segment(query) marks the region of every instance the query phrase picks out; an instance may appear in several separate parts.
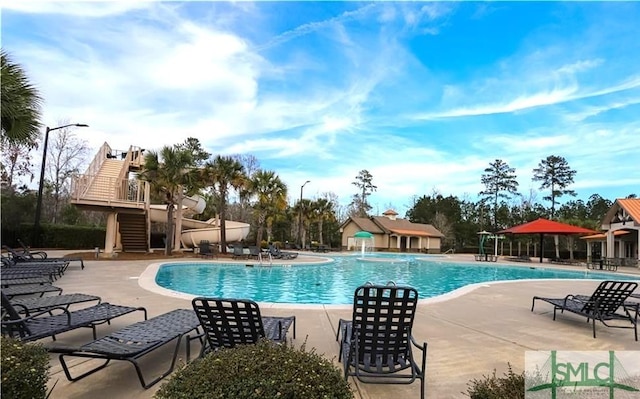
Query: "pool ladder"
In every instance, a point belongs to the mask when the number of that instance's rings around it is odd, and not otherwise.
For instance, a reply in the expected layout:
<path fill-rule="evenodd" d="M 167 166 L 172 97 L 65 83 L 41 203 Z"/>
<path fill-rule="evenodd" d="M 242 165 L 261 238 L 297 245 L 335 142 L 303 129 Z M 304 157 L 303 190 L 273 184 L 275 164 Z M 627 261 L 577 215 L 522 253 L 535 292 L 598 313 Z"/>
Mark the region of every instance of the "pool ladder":
<path fill-rule="evenodd" d="M 260 263 L 261 267 L 263 264 L 263 254 L 261 251 L 258 255 L 258 259 Z M 269 260 L 269 266 L 273 266 L 271 253 L 267 253 Z"/>

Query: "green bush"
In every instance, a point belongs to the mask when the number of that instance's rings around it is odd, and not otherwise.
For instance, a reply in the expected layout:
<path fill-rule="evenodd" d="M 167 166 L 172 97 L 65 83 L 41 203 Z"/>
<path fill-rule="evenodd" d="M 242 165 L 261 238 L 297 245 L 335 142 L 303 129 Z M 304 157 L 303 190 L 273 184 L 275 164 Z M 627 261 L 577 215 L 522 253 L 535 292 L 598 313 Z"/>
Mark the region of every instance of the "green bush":
<path fill-rule="evenodd" d="M 194 399 L 205 398 L 212 399 L 271 398 L 294 399 L 353 399 L 353 394 L 341 373 L 329 360 L 312 351 L 307 352 L 304 347 L 296 349 L 289 345 L 275 343 L 264 340 L 254 345 L 245 345 L 230 349 L 219 350 L 189 364 L 179 371 L 166 382 L 155 395 L 155 399 Z"/>
<path fill-rule="evenodd" d="M 492 376 L 485 376 L 481 379 L 474 379 L 468 383 L 467 393 L 463 393 L 473 399 L 524 399 L 525 395 L 525 380 L 524 373 L 518 374 L 514 373 L 509 363 L 508 370 L 503 377 L 497 377 L 494 369 Z"/>
<path fill-rule="evenodd" d="M 2 399 L 35 399 L 47 397 L 47 382 L 49 378 L 49 356 L 45 348 L 38 344 L 23 343 L 19 341 L 2 336 L 0 339 L 1 365 L 2 374 L 1 393 Z"/>

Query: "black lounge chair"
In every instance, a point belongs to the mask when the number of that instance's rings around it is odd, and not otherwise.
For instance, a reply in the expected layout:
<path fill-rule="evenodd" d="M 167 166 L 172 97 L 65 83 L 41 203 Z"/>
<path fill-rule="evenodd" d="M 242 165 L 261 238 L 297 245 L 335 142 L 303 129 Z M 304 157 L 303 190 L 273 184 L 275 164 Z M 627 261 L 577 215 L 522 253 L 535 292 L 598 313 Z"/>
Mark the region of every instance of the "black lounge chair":
<path fill-rule="evenodd" d="M 606 327 L 621 328 L 633 328 L 636 342 L 638 341 L 637 326 L 637 318 L 631 315 L 629 309 L 635 307 L 637 316 L 639 304 L 624 303 L 637 287 L 638 283 L 627 281 L 602 281 L 591 296 L 577 295 L 568 295 L 563 298 L 549 298 L 533 296 L 531 311 L 533 312 L 536 300 L 541 300 L 549 303 L 554 306 L 553 315 L 553 320 L 556 319 L 557 310 L 568 311 L 583 316 L 587 317 L 587 322 L 592 321 L 593 338 L 596 338 L 596 331 L 595 324 L 596 320 L 602 322 Z M 628 321 L 631 325 L 627 326 L 607 324 L 607 322 L 616 321 Z"/>
<path fill-rule="evenodd" d="M 289 260 L 297 258 L 298 254 L 299 253 L 291 252 L 284 252 L 277 248 L 273 245 L 269 245 L 269 254 L 270 254 L 272 258 L 278 259 Z"/>
<path fill-rule="evenodd" d="M 257 260 L 261 260 L 262 256 L 261 249 L 257 246 L 249 246 L 249 255 L 251 258 L 255 258 Z"/>
<path fill-rule="evenodd" d="M 217 258 L 217 252 L 214 248 L 216 246 L 212 246 L 208 240 L 201 240 L 198 246 L 199 250 L 199 254 L 201 257 L 210 258 Z"/>
<path fill-rule="evenodd" d="M 193 307 L 200 321 L 206 340 L 203 345 L 200 356 L 208 350 L 215 350 L 222 347 L 232 348 L 238 345 L 255 343 L 263 337 L 276 342 L 284 342 L 289 329 L 293 324 L 293 339 L 296 335 L 295 322 L 295 316 L 279 317 L 262 316 L 257 303 L 251 300 L 197 297 L 192 300 Z"/>
<path fill-rule="evenodd" d="M 80 262 L 81 269 L 84 269 L 84 262 L 82 258 L 76 258 L 60 257 L 50 258 L 47 253 L 43 251 L 39 251 L 33 252 L 26 246 L 20 241 L 19 241 L 23 247 L 23 251 L 18 251 L 13 248 L 3 245 L 2 248 L 6 250 L 11 256 L 13 260 L 19 263 L 42 262 L 61 262 L 59 261 L 68 262 L 74 261 Z"/>
<path fill-rule="evenodd" d="M 244 249 L 242 245 L 234 245 L 233 248 L 232 259 L 236 259 L 243 258 L 241 259 L 246 259 L 249 257 L 244 253 Z"/>
<path fill-rule="evenodd" d="M 51 285 L 52 280 L 48 277 L 24 277 L 16 278 L 16 277 L 5 279 L 3 276 L 0 280 L 0 285 L 3 287 L 8 287 L 20 285 L 31 285 L 38 284 L 47 285 Z"/>
<path fill-rule="evenodd" d="M 55 335 L 82 327 L 87 327 L 92 329 L 94 340 L 96 336 L 96 325 L 108 323 L 113 319 L 137 311 L 143 311 L 145 319 L 147 318 L 146 309 L 141 307 L 132 307 L 103 303 L 79 310 L 69 311 L 63 307 L 52 308 L 36 313 L 28 313 L 23 317 L 13 305 L 6 295 L 2 291 L 2 318 L 1 325 L 3 334 L 24 341 L 32 341 L 51 336 L 55 341 Z M 60 312 L 59 314 L 51 315 L 54 311 Z"/>
<path fill-rule="evenodd" d="M 68 309 L 70 305 L 96 301 L 96 304 L 100 304 L 101 298 L 97 296 L 78 293 L 74 293 L 72 294 L 58 295 L 52 296 L 29 298 L 25 298 L 11 299 L 11 303 L 20 313 L 30 313 L 42 311 L 54 308 L 64 307 L 64 308 Z"/>
<path fill-rule="evenodd" d="M 10 299 L 17 296 L 40 294 L 40 297 L 44 296 L 45 293 L 54 292 L 61 294 L 63 290 L 62 288 L 48 284 L 25 284 L 23 285 L 14 285 L 2 288 L 2 292 Z"/>
<path fill-rule="evenodd" d="M 352 376 L 365 383 L 400 384 L 411 384 L 418 378 L 421 383 L 420 392 L 423 399 L 425 394 L 425 380 L 427 343 L 418 344 L 412 335 L 412 328 L 418 300 L 418 293 L 414 288 L 388 285 L 365 285 L 357 288 L 354 294 L 354 300 L 352 320 L 339 327 L 344 328 L 340 349 L 345 378 Z M 421 352 L 421 362 L 417 362 L 413 354 L 413 346 Z"/>
<path fill-rule="evenodd" d="M 86 344 L 77 347 L 53 345 L 47 345 L 48 352 L 58 353 L 60 362 L 68 381 L 76 381 L 88 376 L 106 367 L 112 359 L 130 362 L 134 366 L 140 382 L 143 388 L 147 389 L 171 373 L 174 369 L 183 336 L 194 330 L 198 330 L 200 323 L 194 311 L 185 309 L 177 309 L 150 319 L 133 324 Z M 176 343 L 169 369 L 147 384 L 144 378 L 138 359 L 175 340 Z M 73 377 L 64 357 L 71 357 L 95 359 L 103 359 L 104 363 L 80 375 Z"/>

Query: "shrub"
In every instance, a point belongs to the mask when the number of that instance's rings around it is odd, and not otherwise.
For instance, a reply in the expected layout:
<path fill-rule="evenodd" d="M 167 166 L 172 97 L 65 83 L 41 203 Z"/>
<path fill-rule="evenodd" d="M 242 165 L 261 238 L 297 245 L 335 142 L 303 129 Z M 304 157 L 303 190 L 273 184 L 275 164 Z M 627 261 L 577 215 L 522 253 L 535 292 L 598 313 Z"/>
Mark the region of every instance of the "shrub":
<path fill-rule="evenodd" d="M 2 398 L 23 399 L 34 399 L 47 397 L 47 382 L 49 378 L 49 356 L 45 348 L 38 344 L 32 344 L 24 343 L 4 336 L 0 338 L 1 364 L 2 373 L 1 394 Z"/>
<path fill-rule="evenodd" d="M 165 383 L 155 395 L 155 399 L 186 399 L 213 398 L 228 399 L 251 398 L 314 399 L 319 398 L 336 399 L 353 399 L 353 394 L 341 373 L 330 361 L 311 350 L 307 353 L 303 344 L 300 350 L 286 344 L 277 344 L 262 339 L 258 344 L 241 346 L 231 349 L 221 349 L 191 363 L 180 370 Z"/>
<path fill-rule="evenodd" d="M 524 399 L 525 383 L 524 373 L 518 374 L 514 373 L 509 363 L 508 370 L 503 377 L 497 377 L 494 369 L 492 376 L 485 376 L 481 379 L 473 379 L 468 384 L 467 392 L 464 394 L 472 399 Z"/>

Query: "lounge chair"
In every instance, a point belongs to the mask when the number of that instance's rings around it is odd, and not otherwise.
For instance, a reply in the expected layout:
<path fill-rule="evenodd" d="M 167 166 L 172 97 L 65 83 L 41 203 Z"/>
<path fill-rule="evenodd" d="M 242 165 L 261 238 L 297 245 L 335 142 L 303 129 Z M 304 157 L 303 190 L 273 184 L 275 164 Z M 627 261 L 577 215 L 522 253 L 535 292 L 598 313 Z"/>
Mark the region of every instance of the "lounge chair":
<path fill-rule="evenodd" d="M 354 294 L 354 300 L 352 320 L 339 327 L 344 328 L 340 348 L 340 359 L 343 363 L 345 379 L 352 375 L 360 381 L 368 383 L 412 384 L 418 378 L 421 383 L 420 392 L 423 399 L 425 394 L 425 380 L 427 343 L 418 344 L 412 335 L 412 328 L 418 300 L 418 293 L 414 288 L 389 285 L 384 286 L 368 284 L 357 288 Z M 422 353 L 420 364 L 415 359 L 413 353 L 413 346 Z"/>
<path fill-rule="evenodd" d="M 258 246 L 249 246 L 249 255 L 251 258 L 255 258 L 257 260 L 261 260 L 262 255 L 261 250 Z"/>
<path fill-rule="evenodd" d="M 44 296 L 45 293 L 54 292 L 61 294 L 63 290 L 62 288 L 48 284 L 22 284 L 20 285 L 15 285 L 4 287 L 2 288 L 2 292 L 10 299 L 17 296 L 31 295 L 40 294 L 40 297 Z"/>
<path fill-rule="evenodd" d="M 49 352 L 59 354 L 60 363 L 69 381 L 76 381 L 88 376 L 106 367 L 112 359 L 130 362 L 134 366 L 140 382 L 143 388 L 147 389 L 171 373 L 174 369 L 182 339 L 185 335 L 194 330 L 198 330 L 200 323 L 194 311 L 185 309 L 177 309 L 150 319 L 133 324 L 111 333 L 101 338 L 77 347 L 53 345 L 46 345 Z M 169 368 L 159 376 L 147 383 L 137 360 L 172 341 L 176 341 L 172 359 Z M 103 359 L 104 363 L 80 375 L 73 377 L 65 359 L 67 357 L 71 357 L 95 359 Z"/>
<path fill-rule="evenodd" d="M 94 340 L 96 336 L 96 325 L 106 323 L 115 318 L 137 311 L 143 311 L 146 320 L 147 314 L 145 308 L 114 305 L 107 303 L 103 303 L 79 310 L 69 311 L 63 307 L 52 308 L 36 313 L 28 313 L 23 317 L 13 305 L 6 295 L 2 291 L 2 333 L 9 336 L 25 341 L 31 341 L 51 336 L 55 341 L 55 336 L 64 332 L 83 327 L 87 327 L 92 329 Z M 55 311 L 60 312 L 59 314 L 49 315 Z"/>
<path fill-rule="evenodd" d="M 47 253 L 43 251 L 39 251 L 33 252 L 27 247 L 21 243 L 23 247 L 23 251 L 19 251 L 5 245 L 2 246 L 11 256 L 12 259 L 19 263 L 28 262 L 56 262 L 63 261 L 70 262 L 74 261 L 80 262 L 81 269 L 84 269 L 84 262 L 82 258 L 74 258 L 62 257 L 50 258 Z"/>
<path fill-rule="evenodd" d="M 11 304 L 18 310 L 23 313 L 31 313 L 55 308 L 64 307 L 68 309 L 70 305 L 96 301 L 96 304 L 100 304 L 101 298 L 97 296 L 78 293 L 71 294 L 59 295 L 52 296 L 29 298 L 25 298 L 11 299 Z"/>
<path fill-rule="evenodd" d="M 269 248 L 269 252 L 272 258 L 288 260 L 297 258 L 298 254 L 299 253 L 291 252 L 284 252 L 272 245 L 270 245 Z"/>
<path fill-rule="evenodd" d="M 244 249 L 242 245 L 234 245 L 233 247 L 233 251 L 232 258 L 234 259 L 243 258 L 241 259 L 246 259 L 249 257 L 244 253 Z"/>
<path fill-rule="evenodd" d="M 214 248 L 216 246 L 212 246 L 208 240 L 201 240 L 198 246 L 199 250 L 199 254 L 201 257 L 210 258 L 217 258 L 217 252 Z"/>
<path fill-rule="evenodd" d="M 293 339 L 296 335 L 295 322 L 295 316 L 281 317 L 274 317 L 262 316 L 257 303 L 251 300 L 216 298 L 197 297 L 192 300 L 193 307 L 200 321 L 206 340 L 201 351 L 201 355 L 208 350 L 215 350 L 222 347 L 232 348 L 242 344 L 255 344 L 261 337 L 278 342 L 284 342 L 289 329 L 293 324 Z"/>
<path fill-rule="evenodd" d="M 531 311 L 533 312 L 536 300 L 541 300 L 554 305 L 553 320 L 556 319 L 557 310 L 568 311 L 583 316 L 587 317 L 587 321 L 592 320 L 593 337 L 596 338 L 596 331 L 595 324 L 596 320 L 602 322 L 606 327 L 623 328 L 633 328 L 636 342 L 638 340 L 637 327 L 637 321 L 636 317 L 632 316 L 629 310 L 633 305 L 625 302 L 637 287 L 638 283 L 627 281 L 603 281 L 590 296 L 578 295 L 568 295 L 563 298 L 549 298 L 533 296 Z M 631 326 L 613 325 L 607 324 L 608 321 L 628 321 Z M 638 305 L 635 305 L 636 315 L 638 312 Z"/>
<path fill-rule="evenodd" d="M 35 284 L 50 285 L 52 281 L 49 277 L 14 277 L 5 279 L 3 275 L 0 281 L 0 285 L 3 287 L 8 287 L 20 285 L 31 285 Z"/>

